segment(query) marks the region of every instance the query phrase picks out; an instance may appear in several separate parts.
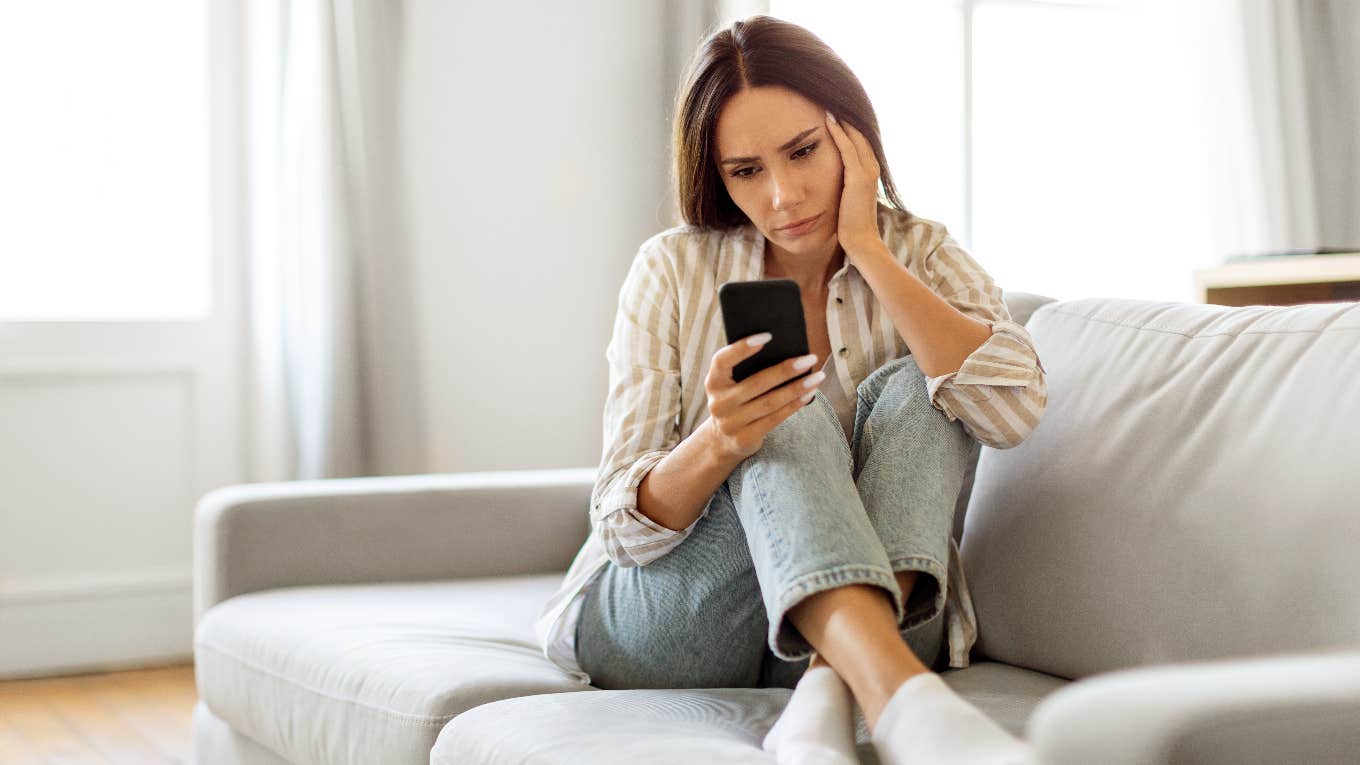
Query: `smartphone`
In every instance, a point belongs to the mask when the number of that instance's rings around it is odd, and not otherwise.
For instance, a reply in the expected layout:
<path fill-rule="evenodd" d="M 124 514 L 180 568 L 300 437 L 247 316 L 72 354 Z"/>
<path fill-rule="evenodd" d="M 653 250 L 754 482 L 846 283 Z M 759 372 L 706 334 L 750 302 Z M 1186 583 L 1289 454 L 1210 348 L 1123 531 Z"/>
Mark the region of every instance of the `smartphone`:
<path fill-rule="evenodd" d="M 769 279 L 765 280 L 726 282 L 718 288 L 719 298 L 728 345 L 752 335 L 770 331 L 773 337 L 756 354 L 741 361 L 733 368 L 733 379 L 738 382 L 766 368 L 791 358 L 809 354 L 809 348 L 800 290 L 796 282 L 790 279 Z M 791 380 L 799 379 L 814 372 L 811 368 Z"/>

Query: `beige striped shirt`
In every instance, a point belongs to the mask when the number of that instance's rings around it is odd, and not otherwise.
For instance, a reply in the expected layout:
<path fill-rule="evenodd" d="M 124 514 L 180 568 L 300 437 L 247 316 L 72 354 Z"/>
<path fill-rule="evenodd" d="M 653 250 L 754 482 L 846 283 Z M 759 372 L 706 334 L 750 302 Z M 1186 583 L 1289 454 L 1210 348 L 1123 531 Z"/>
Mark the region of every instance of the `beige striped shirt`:
<path fill-rule="evenodd" d="M 542 608 L 534 629 L 547 658 L 585 683 L 590 679 L 575 660 L 574 635 L 583 589 L 609 561 L 621 567 L 643 566 L 668 553 L 689 535 L 699 519 L 683 530 L 671 530 L 647 518 L 637 508 L 637 488 L 645 475 L 709 416 L 704 381 L 714 354 L 726 343 L 717 296 L 722 283 L 764 279 L 764 236 L 752 225 L 726 231 L 680 226 L 657 234 L 642 244 L 620 288 L 613 334 L 605 353 L 609 368 L 609 388 L 603 414 L 603 450 L 589 510 L 592 532 L 570 567 L 560 589 Z M 913 274 L 959 311 L 989 325 L 993 334 L 952 373 L 925 379 L 931 403 L 983 445 L 1004 450 L 1020 444 L 1037 426 L 1046 405 L 1046 379 L 1029 333 L 1011 319 L 1000 288 L 940 223 L 879 205 L 879 229 L 886 247 Z M 829 281 L 826 319 L 832 350 L 827 377 L 853 402 L 860 382 L 881 365 L 911 352 L 857 268 L 848 260 Z M 955 543 L 951 543 L 945 610 L 951 667 L 966 667 L 977 626 Z"/>

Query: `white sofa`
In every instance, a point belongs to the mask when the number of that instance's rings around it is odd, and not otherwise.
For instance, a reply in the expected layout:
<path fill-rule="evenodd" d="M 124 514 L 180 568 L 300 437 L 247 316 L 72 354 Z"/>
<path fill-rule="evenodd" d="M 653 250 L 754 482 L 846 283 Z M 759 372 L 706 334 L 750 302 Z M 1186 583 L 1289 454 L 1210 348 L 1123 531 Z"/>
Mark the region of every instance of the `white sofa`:
<path fill-rule="evenodd" d="M 943 673 L 945 681 L 1006 728 L 1032 742 L 1041 763 L 1335 763 L 1360 761 L 1360 303 L 1240 308 L 1109 299 L 1061 301 L 1016 292 L 1006 296 L 1014 318 L 1028 324 L 1047 372 L 1050 398 L 1044 420 L 1028 440 L 1009 451 L 980 447 L 959 501 L 956 531 L 980 626 L 970 668 Z M 759 744 L 791 693 L 785 689 L 600 690 L 582 686 L 542 657 L 530 625 L 590 530 L 587 509 L 594 468 L 253 484 L 213 490 L 197 503 L 195 525 L 195 666 L 200 698 L 193 723 L 197 763 L 340 764 L 620 763 L 771 762 Z M 860 759 L 876 761 L 859 716 Z"/>

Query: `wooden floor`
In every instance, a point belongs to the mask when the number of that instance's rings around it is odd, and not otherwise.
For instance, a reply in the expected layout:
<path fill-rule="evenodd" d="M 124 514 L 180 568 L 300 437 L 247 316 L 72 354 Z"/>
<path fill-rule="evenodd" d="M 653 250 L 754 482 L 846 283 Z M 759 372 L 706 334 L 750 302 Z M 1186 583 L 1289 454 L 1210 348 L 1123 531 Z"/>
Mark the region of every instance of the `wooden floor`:
<path fill-rule="evenodd" d="M 3 765 L 136 764 L 161 765 L 191 762 L 191 718 L 197 695 L 192 664 L 100 674 L 0 682 L 0 761 Z"/>

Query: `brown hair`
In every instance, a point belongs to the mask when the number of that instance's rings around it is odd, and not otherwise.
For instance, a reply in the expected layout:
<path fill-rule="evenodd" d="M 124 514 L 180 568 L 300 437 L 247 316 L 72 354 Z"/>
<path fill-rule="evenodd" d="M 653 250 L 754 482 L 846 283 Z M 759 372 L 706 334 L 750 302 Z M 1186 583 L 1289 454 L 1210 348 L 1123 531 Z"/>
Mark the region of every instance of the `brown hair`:
<path fill-rule="evenodd" d="M 906 212 L 897 194 L 884 155 L 876 115 L 862 84 L 840 57 L 818 37 L 799 25 L 764 15 L 754 15 L 714 33 L 703 42 L 690 63 L 676 101 L 673 129 L 674 178 L 677 184 L 677 199 L 682 217 L 690 225 L 725 229 L 749 223 L 748 219 L 728 194 L 716 167 L 715 126 L 722 107 L 734 95 L 747 87 L 780 86 L 794 91 L 858 129 L 869 140 L 881 169 L 882 202 Z"/>

